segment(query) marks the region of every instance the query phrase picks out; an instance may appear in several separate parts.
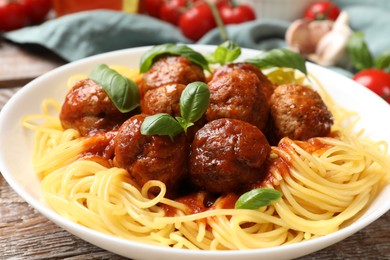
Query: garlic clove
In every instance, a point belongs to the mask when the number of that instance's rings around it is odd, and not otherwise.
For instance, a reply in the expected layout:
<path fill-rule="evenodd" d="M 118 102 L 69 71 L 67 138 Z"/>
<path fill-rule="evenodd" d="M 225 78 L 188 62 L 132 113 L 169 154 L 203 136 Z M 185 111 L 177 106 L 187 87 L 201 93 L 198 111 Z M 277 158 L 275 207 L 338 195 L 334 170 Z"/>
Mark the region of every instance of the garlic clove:
<path fill-rule="evenodd" d="M 314 53 L 317 47 L 318 41 L 327 33 L 331 30 L 333 25 L 333 21 L 327 20 L 318 21 L 316 20 L 302 19 L 298 19 L 291 24 L 286 32 L 285 38 L 289 48 L 304 55 Z"/>
<path fill-rule="evenodd" d="M 314 20 L 316 21 L 312 21 L 309 25 L 310 30 L 309 28 L 310 35 L 309 35 L 311 43 L 315 46 L 313 51 L 311 53 L 315 52 L 319 42 L 322 38 L 325 35 L 331 31 L 334 25 L 334 22 L 330 20 L 325 20 L 319 21 L 321 20 Z"/>
<path fill-rule="evenodd" d="M 306 41 L 308 34 L 308 24 L 310 21 L 302 19 L 298 19 L 300 20 L 296 20 L 291 24 L 286 32 L 285 38 L 287 43 L 288 47 L 293 50 L 300 53 L 310 53 L 313 48 L 308 41 Z"/>
<path fill-rule="evenodd" d="M 334 65 L 341 60 L 344 55 L 348 41 L 353 32 L 349 25 L 349 17 L 346 12 L 342 12 L 338 18 L 335 22 L 333 27 L 331 31 L 324 35 L 319 41 L 314 54 L 308 56 L 308 58 L 321 65 L 328 66 Z"/>

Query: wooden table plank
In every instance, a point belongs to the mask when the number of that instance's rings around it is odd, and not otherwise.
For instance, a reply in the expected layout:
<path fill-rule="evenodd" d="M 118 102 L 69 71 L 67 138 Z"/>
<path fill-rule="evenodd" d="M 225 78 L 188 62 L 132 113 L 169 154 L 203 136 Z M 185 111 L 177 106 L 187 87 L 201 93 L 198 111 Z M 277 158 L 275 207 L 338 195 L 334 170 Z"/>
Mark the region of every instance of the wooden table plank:
<path fill-rule="evenodd" d="M 24 46 L 24 48 L 20 48 L 16 45 L 0 40 L 0 88 L 9 88 L 23 85 L 46 72 L 66 63 L 66 61 L 52 53 L 41 47 L 30 45 Z"/>

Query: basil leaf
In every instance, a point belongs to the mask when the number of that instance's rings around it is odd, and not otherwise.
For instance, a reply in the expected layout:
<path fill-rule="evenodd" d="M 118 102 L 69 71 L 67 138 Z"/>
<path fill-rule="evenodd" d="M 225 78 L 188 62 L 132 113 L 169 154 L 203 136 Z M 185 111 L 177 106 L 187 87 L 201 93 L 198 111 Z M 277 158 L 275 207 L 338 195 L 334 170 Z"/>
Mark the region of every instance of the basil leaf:
<path fill-rule="evenodd" d="M 155 46 L 151 49 L 144 53 L 141 58 L 140 65 L 140 72 L 143 73 L 149 70 L 152 65 L 155 58 L 160 55 L 165 54 L 175 55 L 179 56 L 183 56 L 195 64 L 210 72 L 210 69 L 208 65 L 208 62 L 203 55 L 195 51 L 189 47 L 185 45 L 178 45 L 169 43 Z"/>
<path fill-rule="evenodd" d="M 187 121 L 183 118 L 181 117 L 175 117 L 176 119 L 184 130 L 185 134 L 187 134 L 187 129 L 192 126 L 194 125 L 194 123 Z"/>
<path fill-rule="evenodd" d="M 140 96 L 139 89 L 136 83 L 126 77 L 123 76 L 114 70 L 109 68 L 106 64 L 100 64 L 93 69 L 90 74 L 89 78 L 101 86 L 105 91 L 118 110 L 123 113 L 129 112 L 139 106 L 140 102 Z"/>
<path fill-rule="evenodd" d="M 171 115 L 164 113 L 161 113 L 146 117 L 143 122 L 140 129 L 141 134 L 146 135 L 167 135 L 172 139 L 177 135 L 183 132 L 183 129 L 179 123 L 179 122 L 174 119 Z"/>
<path fill-rule="evenodd" d="M 227 63 L 232 62 L 236 59 L 241 55 L 241 47 L 232 41 L 227 41 L 217 47 L 213 54 L 210 58 L 209 62 L 214 64 L 218 63 L 222 65 L 226 64 Z"/>
<path fill-rule="evenodd" d="M 375 67 L 379 69 L 383 70 L 390 73 L 390 50 L 385 51 L 382 55 L 378 56 L 375 60 Z"/>
<path fill-rule="evenodd" d="M 235 204 L 235 209 L 257 209 L 268 205 L 282 197 L 282 193 L 279 191 L 274 189 L 266 188 L 257 188 L 243 194 L 238 199 Z"/>
<path fill-rule="evenodd" d="M 207 84 L 200 82 L 194 82 L 187 85 L 183 91 L 180 98 L 180 109 L 181 115 L 184 120 L 188 122 L 195 122 L 199 120 L 205 112 L 207 108 L 209 103 L 210 93 Z"/>
<path fill-rule="evenodd" d="M 366 43 L 364 35 L 362 32 L 357 32 L 352 35 L 348 41 L 347 46 L 347 54 L 353 65 L 357 70 L 361 70 L 371 68 L 373 67 L 373 58 L 371 53 Z"/>
<path fill-rule="evenodd" d="M 141 126 L 141 134 L 148 135 L 169 135 L 172 140 L 174 136 L 183 132 L 187 133 L 187 129 L 200 119 L 206 110 L 209 102 L 210 93 L 207 84 L 200 82 L 194 82 L 189 84 L 188 84 L 181 94 L 180 103 L 180 109 L 182 117 L 176 117 L 176 119 L 170 115 L 165 113 L 162 113 L 146 117 Z"/>
<path fill-rule="evenodd" d="M 274 49 L 269 51 L 263 52 L 250 59 L 245 60 L 245 62 L 250 63 L 262 69 L 270 68 L 275 67 L 280 67 L 291 68 L 296 69 L 307 75 L 307 71 L 305 63 L 305 59 L 297 53 L 289 50 L 280 48 L 281 49 Z"/>

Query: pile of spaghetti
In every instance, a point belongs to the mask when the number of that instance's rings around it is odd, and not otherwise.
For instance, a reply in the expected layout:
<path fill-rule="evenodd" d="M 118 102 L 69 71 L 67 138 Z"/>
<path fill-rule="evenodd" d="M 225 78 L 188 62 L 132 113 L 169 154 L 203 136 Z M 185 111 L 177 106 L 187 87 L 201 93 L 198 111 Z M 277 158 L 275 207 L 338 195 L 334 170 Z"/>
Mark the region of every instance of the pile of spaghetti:
<path fill-rule="evenodd" d="M 375 142 L 364 137 L 364 131 L 356 132 L 354 128 L 354 114 L 339 108 L 324 91 L 322 95 L 335 120 L 330 136 L 312 138 L 307 141 L 296 141 L 286 137 L 281 140 L 277 146 L 272 146 L 269 158 L 270 163 L 266 180 L 263 181 L 262 186 L 279 190 L 283 195 L 279 200 L 258 209 L 234 209 L 231 204 L 235 201 L 231 194 L 222 195 L 214 200 L 212 206 L 204 210 L 193 211 L 188 208 L 188 204 L 179 199 L 171 199 L 166 196 L 166 186 L 161 181 L 153 180 L 140 187 L 133 180 L 125 169 L 106 166 L 92 160 L 80 159 L 80 155 L 89 149 L 88 138 L 81 137 L 78 131 L 71 129 L 64 130 L 58 117 L 61 106 L 57 101 L 49 99 L 43 101 L 43 114 L 26 116 L 22 121 L 24 126 L 35 131 L 35 142 L 33 154 L 33 162 L 35 170 L 39 175 L 46 202 L 59 214 L 75 222 L 95 230 L 122 238 L 145 243 L 176 248 L 215 250 L 229 250 L 271 247 L 299 242 L 332 233 L 347 225 L 360 216 L 385 185 L 389 183 L 390 160 L 387 142 Z M 159 190 L 157 194 L 151 195 L 150 189 Z M 204 196 L 203 192 L 198 192 L 196 196 Z M 136 73 L 128 77 L 140 77 Z"/>

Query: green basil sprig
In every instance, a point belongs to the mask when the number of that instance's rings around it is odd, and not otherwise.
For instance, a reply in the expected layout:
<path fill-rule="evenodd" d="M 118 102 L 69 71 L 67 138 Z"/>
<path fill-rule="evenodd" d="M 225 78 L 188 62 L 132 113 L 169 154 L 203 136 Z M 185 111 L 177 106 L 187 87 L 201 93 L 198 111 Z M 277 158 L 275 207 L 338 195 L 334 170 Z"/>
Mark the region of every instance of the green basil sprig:
<path fill-rule="evenodd" d="M 140 132 L 144 135 L 167 135 L 172 139 L 177 135 L 183 132 L 183 128 L 182 127 L 177 120 L 170 115 L 166 113 L 160 113 L 151 116 L 147 116 L 144 120 L 141 126 Z"/>
<path fill-rule="evenodd" d="M 268 51 L 263 52 L 259 54 L 252 58 L 245 60 L 245 62 L 253 64 L 261 69 L 265 69 L 275 67 L 280 67 L 291 68 L 296 69 L 307 75 L 307 70 L 305 60 L 302 56 L 295 52 L 291 51 L 287 49 L 279 48 L 280 49 L 275 49 Z"/>
<path fill-rule="evenodd" d="M 187 133 L 187 129 L 193 125 L 196 121 L 200 119 L 205 112 L 209 103 L 210 93 L 207 84 L 200 82 L 194 82 L 187 85 L 183 91 L 180 98 L 180 107 L 181 117 L 177 117 L 175 118 L 168 114 L 162 113 L 146 117 L 141 126 L 141 134 L 146 135 L 168 135 L 172 140 L 177 135 L 183 132 Z"/>
<path fill-rule="evenodd" d="M 352 63 L 353 67 L 358 71 L 366 69 L 375 68 L 380 69 L 389 73 L 390 73 L 390 50 L 388 50 L 383 53 L 375 58 L 372 53 L 371 53 L 365 40 L 365 35 L 361 32 L 355 32 L 350 38 L 347 45 L 347 54 L 349 59 Z"/>
<path fill-rule="evenodd" d="M 140 102 L 140 96 L 139 89 L 136 83 L 124 76 L 115 71 L 104 64 L 100 64 L 93 69 L 90 74 L 89 78 L 98 84 L 104 89 L 111 100 L 119 111 L 123 113 L 129 112 L 139 106 Z"/>
<path fill-rule="evenodd" d="M 206 57 L 210 64 L 218 64 L 223 65 L 227 63 L 232 62 L 238 58 L 241 54 L 241 48 L 239 45 L 232 41 L 227 41 L 216 47 L 214 52 L 210 55 Z"/>
<path fill-rule="evenodd" d="M 365 37 L 363 33 L 361 32 L 355 32 L 349 39 L 347 45 L 347 54 L 353 65 L 357 70 L 361 70 L 371 68 L 373 67 L 373 57 L 365 41 Z"/>
<path fill-rule="evenodd" d="M 266 188 L 257 188 L 243 194 L 238 199 L 235 204 L 235 209 L 257 209 L 268 205 L 282 197 L 282 193 L 279 191 L 274 189 Z"/>
<path fill-rule="evenodd" d="M 188 127 L 192 126 L 194 122 L 198 121 L 202 116 L 205 112 L 209 103 L 210 93 L 207 84 L 200 82 L 195 82 L 188 84 L 181 94 L 180 103 L 180 107 L 181 117 L 176 117 L 181 124 L 186 133 Z"/>
<path fill-rule="evenodd" d="M 143 73 L 149 70 L 152 65 L 155 58 L 163 54 L 168 54 L 180 56 L 184 56 L 185 57 L 195 64 L 199 65 L 201 67 L 205 70 L 210 71 L 209 67 L 208 62 L 203 55 L 195 51 L 189 47 L 185 45 L 178 45 L 169 43 L 167 44 L 157 45 L 152 48 L 143 54 L 141 58 L 140 65 L 140 72 Z"/>
<path fill-rule="evenodd" d="M 390 73 L 390 50 L 387 50 L 387 51 L 380 55 L 375 59 L 375 67 L 379 69 L 381 69 L 389 73 Z"/>

